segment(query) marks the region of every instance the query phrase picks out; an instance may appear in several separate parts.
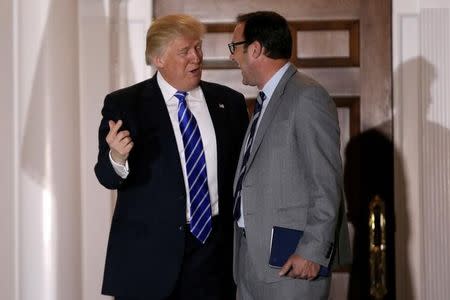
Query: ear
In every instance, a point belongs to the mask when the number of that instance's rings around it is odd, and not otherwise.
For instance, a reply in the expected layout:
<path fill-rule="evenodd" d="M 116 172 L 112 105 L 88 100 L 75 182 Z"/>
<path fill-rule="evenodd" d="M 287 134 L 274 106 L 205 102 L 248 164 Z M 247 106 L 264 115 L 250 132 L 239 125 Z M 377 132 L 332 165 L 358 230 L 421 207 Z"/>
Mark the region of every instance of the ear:
<path fill-rule="evenodd" d="M 165 64 L 165 60 L 164 56 L 160 55 L 158 55 L 152 58 L 152 63 L 155 67 L 159 69 L 163 68 Z"/>
<path fill-rule="evenodd" d="M 257 41 L 254 41 L 250 46 L 252 47 L 251 52 L 252 57 L 256 59 L 257 58 L 263 54 L 263 47 L 261 43 Z"/>

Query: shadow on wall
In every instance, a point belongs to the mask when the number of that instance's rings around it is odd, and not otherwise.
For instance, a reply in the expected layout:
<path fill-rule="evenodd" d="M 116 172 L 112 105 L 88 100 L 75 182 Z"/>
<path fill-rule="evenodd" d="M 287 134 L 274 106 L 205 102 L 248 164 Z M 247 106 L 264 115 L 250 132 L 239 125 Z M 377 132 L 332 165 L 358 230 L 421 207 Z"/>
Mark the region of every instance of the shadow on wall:
<path fill-rule="evenodd" d="M 383 133 L 385 129 L 381 128 L 375 128 L 364 132 L 352 138 L 347 145 L 345 153 L 344 182 L 347 204 L 348 221 L 352 224 L 354 230 L 353 253 L 353 263 L 350 277 L 349 294 L 349 299 L 370 299 L 369 258 L 369 203 L 376 194 L 384 201 L 387 222 L 386 226 L 387 236 L 387 251 L 386 272 L 388 293 L 386 299 L 395 299 L 394 221 L 393 184 L 394 160 L 393 156 L 394 148 L 392 142 Z M 389 122 L 382 126 L 390 126 Z"/>
<path fill-rule="evenodd" d="M 368 205 L 373 196 L 378 195 L 384 200 L 387 220 L 387 256 L 386 273 L 388 293 L 384 299 L 395 299 L 395 289 L 396 283 L 402 291 L 405 299 L 418 299 L 413 290 L 410 268 L 409 264 L 413 261 L 408 252 L 411 222 L 416 222 L 420 220 L 410 220 L 407 210 L 408 206 L 407 183 L 404 168 L 404 160 L 401 153 L 394 146 L 390 139 L 383 132 L 392 132 L 390 121 L 377 127 L 364 132 L 351 139 L 346 148 L 344 173 L 345 179 L 345 191 L 347 199 L 348 219 L 355 229 L 353 248 L 353 261 L 349 289 L 349 299 L 370 299 L 369 254 Z M 421 146 L 418 150 L 420 154 L 424 154 L 422 166 L 426 166 L 422 171 L 424 190 L 421 194 L 425 197 L 420 201 L 424 201 L 433 193 L 439 197 L 449 197 L 449 187 L 444 182 L 442 191 L 432 190 L 436 181 L 442 178 L 449 178 L 450 160 L 448 151 L 435 151 L 432 156 L 429 152 L 435 149 L 443 149 L 443 145 L 438 141 L 450 141 L 450 135 L 449 130 L 438 124 L 431 122 L 424 116 L 421 127 L 423 135 Z M 434 66 L 422 58 L 416 58 L 404 63 L 396 70 L 396 74 L 426 74 L 421 80 L 421 85 L 429 88 L 422 92 L 422 107 L 424 112 L 428 111 L 432 102 L 430 89 L 436 75 Z M 395 265 L 399 266 L 401 282 L 395 282 Z M 395 193 L 396 197 L 394 200 L 394 163 L 396 180 Z M 402 105 L 408 105 L 408 99 L 402 99 Z M 445 212 L 435 217 L 445 218 Z M 395 247 L 401 255 L 395 257 Z M 420 73 L 417 72 L 420 65 Z"/>
<path fill-rule="evenodd" d="M 433 255 L 442 251 L 448 247 L 448 236 L 440 236 L 444 232 L 443 228 L 449 228 L 450 224 L 448 217 L 450 193 L 450 130 L 441 123 L 449 120 L 449 112 L 445 110 L 445 104 L 449 99 L 438 98 L 434 100 L 432 95 L 444 96 L 438 93 L 442 88 L 435 89 L 437 84 L 449 84 L 443 80 L 435 81 L 439 76 L 438 70 L 443 70 L 443 68 L 437 67 L 423 57 L 418 57 L 405 62 L 395 71 L 400 74 L 420 74 L 419 81 L 419 87 L 411 87 L 421 92 L 420 97 L 419 110 L 421 114 L 419 118 L 419 134 L 418 150 L 420 187 L 419 185 L 420 216 L 421 220 L 410 220 L 420 224 L 423 238 L 419 242 L 423 248 L 421 252 L 426 254 L 422 256 L 421 280 L 426 281 L 423 286 L 433 286 L 433 276 L 441 276 L 449 267 L 445 260 L 437 259 Z M 443 283 L 437 283 L 436 288 L 426 293 L 432 298 L 439 297 L 439 286 Z M 419 299 L 420 295 L 413 295 L 412 286 L 406 286 L 406 290 L 411 292 L 408 299 Z M 402 256 L 404 265 L 415 261 Z M 408 101 L 404 100 L 404 105 L 408 105 Z M 443 269 L 436 264 L 443 264 Z M 405 203 L 408 196 L 405 194 Z"/>
<path fill-rule="evenodd" d="M 449 259 L 437 258 L 431 255 L 443 253 L 448 250 L 450 238 L 448 231 L 450 227 L 449 215 L 450 209 L 450 129 L 444 125 L 449 126 L 450 112 L 445 110 L 445 105 L 450 99 L 444 99 L 442 91 L 447 89 L 448 81 L 440 80 L 438 84 L 446 86 L 437 88 L 437 92 L 433 92 L 435 78 L 439 76 L 434 66 L 422 58 L 420 62 L 423 86 L 429 87 L 422 91 L 423 102 L 422 133 L 421 147 L 422 153 L 421 175 L 422 185 L 421 201 L 422 227 L 424 262 L 422 271 L 427 282 L 425 286 L 433 286 L 433 276 L 447 276 L 450 263 Z M 448 283 L 439 279 L 437 288 L 427 294 L 432 298 L 437 298 L 443 293 L 443 289 L 448 291 Z M 431 95 L 438 95 L 442 97 L 434 100 Z M 444 67 L 439 69 L 448 74 L 448 69 L 444 71 Z M 437 99 L 441 103 L 435 103 Z"/>

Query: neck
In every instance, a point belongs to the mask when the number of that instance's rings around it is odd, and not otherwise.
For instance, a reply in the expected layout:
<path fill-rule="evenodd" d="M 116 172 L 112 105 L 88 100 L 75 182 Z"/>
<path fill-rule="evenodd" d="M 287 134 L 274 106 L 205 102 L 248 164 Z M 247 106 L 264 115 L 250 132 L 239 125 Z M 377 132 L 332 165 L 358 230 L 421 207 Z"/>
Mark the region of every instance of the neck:
<path fill-rule="evenodd" d="M 289 60 L 283 59 L 271 59 L 266 57 L 264 61 L 262 62 L 261 62 L 259 75 L 260 74 L 261 76 L 257 86 L 260 91 L 265 85 L 273 76 L 276 72 L 282 68 L 288 61 Z"/>

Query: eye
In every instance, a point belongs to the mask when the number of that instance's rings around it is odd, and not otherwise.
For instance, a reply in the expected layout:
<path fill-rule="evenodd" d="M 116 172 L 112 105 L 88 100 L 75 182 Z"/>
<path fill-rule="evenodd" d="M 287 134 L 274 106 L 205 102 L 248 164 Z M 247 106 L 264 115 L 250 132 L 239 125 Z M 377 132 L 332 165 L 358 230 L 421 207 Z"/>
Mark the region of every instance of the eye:
<path fill-rule="evenodd" d="M 186 48 L 181 49 L 178 53 L 178 54 L 183 56 L 187 55 L 189 50 Z"/>

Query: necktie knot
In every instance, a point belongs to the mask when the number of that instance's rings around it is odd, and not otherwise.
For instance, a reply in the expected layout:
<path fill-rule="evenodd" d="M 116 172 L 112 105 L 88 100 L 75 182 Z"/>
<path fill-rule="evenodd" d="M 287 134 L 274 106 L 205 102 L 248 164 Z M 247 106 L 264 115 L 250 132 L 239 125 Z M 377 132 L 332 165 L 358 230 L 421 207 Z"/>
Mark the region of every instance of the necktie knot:
<path fill-rule="evenodd" d="M 263 102 L 266 98 L 266 96 L 264 92 L 262 91 L 260 91 L 258 96 L 256 100 L 256 103 L 254 108 L 254 112 L 253 114 L 254 116 L 261 111 L 263 103 Z"/>
<path fill-rule="evenodd" d="M 180 103 L 184 103 L 186 101 L 185 99 L 187 95 L 187 92 L 183 91 L 177 91 L 174 95 L 179 101 Z"/>
<path fill-rule="evenodd" d="M 261 102 L 262 105 L 262 103 L 266 98 L 266 96 L 264 92 L 262 91 L 260 91 L 259 93 L 259 97 Z"/>

